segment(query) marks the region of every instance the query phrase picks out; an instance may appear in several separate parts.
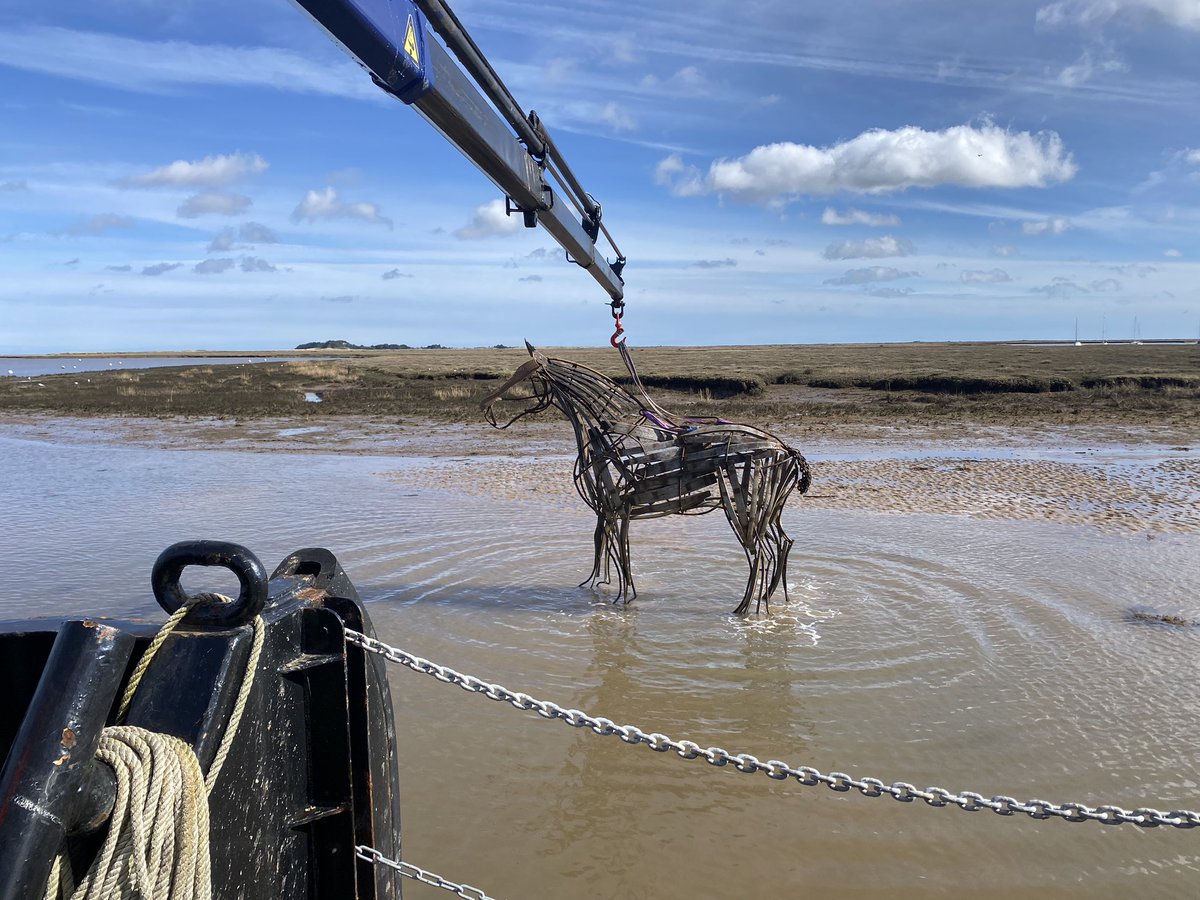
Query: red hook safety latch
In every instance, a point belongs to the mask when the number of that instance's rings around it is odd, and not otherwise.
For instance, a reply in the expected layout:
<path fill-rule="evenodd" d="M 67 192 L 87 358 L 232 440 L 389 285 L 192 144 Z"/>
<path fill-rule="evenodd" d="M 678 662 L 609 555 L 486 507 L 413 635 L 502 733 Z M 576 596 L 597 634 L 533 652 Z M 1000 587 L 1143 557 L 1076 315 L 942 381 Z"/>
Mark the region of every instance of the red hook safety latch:
<path fill-rule="evenodd" d="M 625 339 L 620 337 L 624 334 L 624 329 L 621 323 L 621 316 L 615 316 L 616 329 L 610 339 L 610 343 L 614 348 L 618 348 L 620 343 Z"/>

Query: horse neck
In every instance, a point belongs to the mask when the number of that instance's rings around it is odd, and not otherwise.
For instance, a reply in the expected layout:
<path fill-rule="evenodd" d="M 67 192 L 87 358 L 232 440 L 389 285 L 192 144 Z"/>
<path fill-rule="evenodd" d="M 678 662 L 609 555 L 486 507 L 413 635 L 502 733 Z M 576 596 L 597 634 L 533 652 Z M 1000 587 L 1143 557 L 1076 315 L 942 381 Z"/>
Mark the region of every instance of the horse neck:
<path fill-rule="evenodd" d="M 617 422 L 635 418 L 641 415 L 641 406 L 622 388 L 610 379 L 586 367 L 566 361 L 550 360 L 546 372 L 552 393 L 552 402 L 572 423 L 580 449 L 587 443 L 593 430 L 604 430 Z"/>

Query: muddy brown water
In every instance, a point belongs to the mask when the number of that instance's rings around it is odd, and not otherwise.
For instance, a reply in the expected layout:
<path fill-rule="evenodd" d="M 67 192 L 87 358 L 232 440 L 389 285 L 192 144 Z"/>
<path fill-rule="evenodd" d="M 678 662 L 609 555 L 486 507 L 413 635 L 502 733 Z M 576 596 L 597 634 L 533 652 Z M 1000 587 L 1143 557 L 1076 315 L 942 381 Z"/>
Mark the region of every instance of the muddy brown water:
<path fill-rule="evenodd" d="M 627 608 L 574 586 L 589 567 L 591 522 L 564 483 L 562 501 L 488 499 L 398 484 L 387 473 L 427 459 L 97 446 L 84 439 L 15 437 L 0 430 L 4 588 L 0 593 L 0 619 L 42 614 L 156 614 L 147 576 L 156 553 L 177 539 L 207 537 L 243 542 L 270 566 L 299 546 L 326 546 L 335 552 L 366 601 L 381 638 L 420 655 L 544 699 L 680 738 L 820 769 L 996 795 L 1171 810 L 1200 808 L 1198 631 L 1132 624 L 1125 612 L 1138 603 L 1200 616 L 1200 535 L 1110 535 L 1086 527 L 790 507 L 784 519 L 794 538 L 790 600 L 767 617 L 731 618 L 744 581 L 744 560 L 724 521 L 717 517 L 635 523 L 633 543 L 640 598 Z M 412 862 L 500 897 L 1000 897 L 1027 890 L 1054 897 L 1195 896 L 1200 890 L 1200 831 L 1073 824 L 872 799 L 716 768 L 569 728 L 401 669 L 391 676 L 400 743 L 405 855 Z M 445 895 L 408 882 L 408 897 Z"/>

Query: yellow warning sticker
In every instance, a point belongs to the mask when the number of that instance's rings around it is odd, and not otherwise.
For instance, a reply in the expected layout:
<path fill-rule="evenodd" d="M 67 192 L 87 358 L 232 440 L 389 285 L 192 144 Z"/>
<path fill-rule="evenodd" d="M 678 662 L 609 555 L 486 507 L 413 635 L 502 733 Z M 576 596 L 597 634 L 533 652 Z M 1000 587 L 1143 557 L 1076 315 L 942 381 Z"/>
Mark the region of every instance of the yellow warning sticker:
<path fill-rule="evenodd" d="M 412 61 L 414 65 L 420 66 L 419 52 L 413 17 L 409 14 L 404 42 L 404 50 Z"/>

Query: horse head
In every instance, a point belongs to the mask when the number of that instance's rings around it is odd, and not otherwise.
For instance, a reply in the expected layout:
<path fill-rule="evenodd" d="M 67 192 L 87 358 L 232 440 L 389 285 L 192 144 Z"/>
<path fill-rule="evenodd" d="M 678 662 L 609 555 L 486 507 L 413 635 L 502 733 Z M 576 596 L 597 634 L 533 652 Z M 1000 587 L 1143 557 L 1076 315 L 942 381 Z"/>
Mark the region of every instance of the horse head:
<path fill-rule="evenodd" d="M 542 411 L 550 405 L 552 396 L 548 380 L 546 376 L 547 358 L 526 340 L 526 347 L 530 355 L 531 359 L 523 364 L 496 390 L 491 393 L 481 401 L 480 407 L 489 423 L 494 427 L 505 428 L 527 415 Z M 502 425 L 498 424 L 493 406 L 498 402 L 530 401 L 535 401 L 533 405 L 518 413 Z M 521 395 L 507 396 L 508 391 L 525 382 L 529 382 L 529 393 Z"/>

